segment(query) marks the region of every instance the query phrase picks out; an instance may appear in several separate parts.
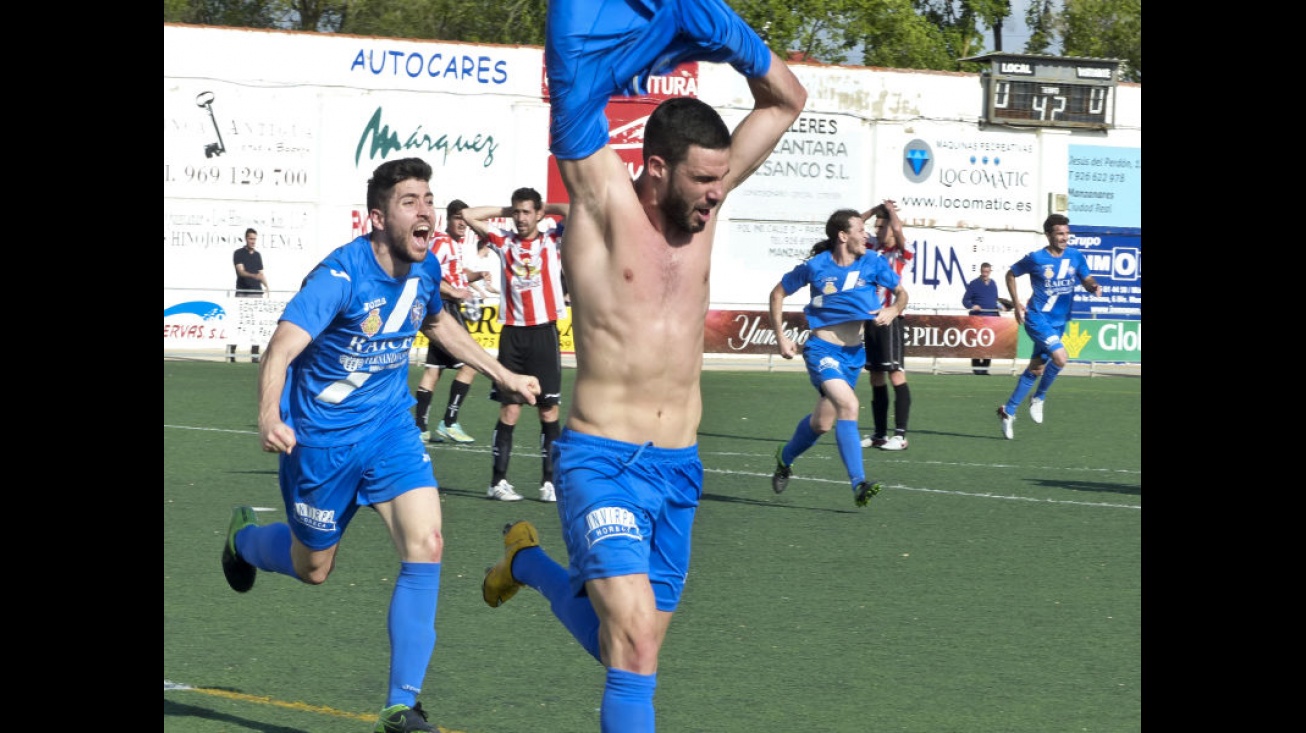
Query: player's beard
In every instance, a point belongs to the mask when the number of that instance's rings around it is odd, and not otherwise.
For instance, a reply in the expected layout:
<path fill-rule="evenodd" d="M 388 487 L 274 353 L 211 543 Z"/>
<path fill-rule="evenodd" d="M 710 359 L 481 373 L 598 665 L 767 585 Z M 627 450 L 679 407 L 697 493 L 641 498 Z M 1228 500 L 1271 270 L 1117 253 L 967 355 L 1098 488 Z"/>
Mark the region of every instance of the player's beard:
<path fill-rule="evenodd" d="M 673 183 L 669 188 L 666 196 L 662 201 L 660 207 L 664 217 L 670 225 L 686 233 L 695 234 L 702 231 L 706 227 L 707 221 L 697 221 L 695 217 L 698 207 L 684 197 Z"/>
<path fill-rule="evenodd" d="M 392 259 L 396 262 L 411 264 L 420 263 L 425 259 L 428 249 L 424 247 L 419 255 L 415 256 L 409 246 L 408 240 L 402 240 L 392 239 L 388 244 Z M 411 232 L 408 237 L 412 237 Z"/>

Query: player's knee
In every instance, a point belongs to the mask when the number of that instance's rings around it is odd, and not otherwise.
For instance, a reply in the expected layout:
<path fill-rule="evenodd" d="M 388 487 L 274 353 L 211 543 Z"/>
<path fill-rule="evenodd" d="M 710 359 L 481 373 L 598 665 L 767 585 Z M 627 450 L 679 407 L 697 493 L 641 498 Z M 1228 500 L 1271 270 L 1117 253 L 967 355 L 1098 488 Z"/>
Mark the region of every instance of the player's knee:
<path fill-rule="evenodd" d="M 419 536 L 416 545 L 409 548 L 407 562 L 438 563 L 442 561 L 444 541 L 442 532 L 440 528 L 435 528 L 430 531 Z"/>

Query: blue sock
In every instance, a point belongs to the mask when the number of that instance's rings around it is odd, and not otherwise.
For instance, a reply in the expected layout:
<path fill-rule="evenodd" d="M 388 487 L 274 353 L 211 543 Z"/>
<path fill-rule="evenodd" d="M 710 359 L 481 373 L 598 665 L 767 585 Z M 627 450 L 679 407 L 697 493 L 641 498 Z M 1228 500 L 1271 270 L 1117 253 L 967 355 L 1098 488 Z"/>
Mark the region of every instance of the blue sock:
<path fill-rule="evenodd" d="M 390 658 L 389 685 L 386 707 L 397 704 L 414 705 L 419 694 L 436 642 L 435 624 L 441 571 L 441 563 L 402 562 L 392 595 L 387 620 L 391 653 Z"/>
<path fill-rule="evenodd" d="M 837 420 L 835 427 L 835 436 L 839 453 L 851 482 L 853 489 L 865 479 L 865 472 L 857 420 Z"/>
<path fill-rule="evenodd" d="M 587 596 L 578 596 L 572 593 L 568 570 L 552 559 L 538 546 L 519 551 L 514 559 L 512 574 L 515 579 L 535 589 L 549 601 L 554 614 L 589 654 L 599 661 L 600 656 L 598 636 L 599 620 L 591 602 Z"/>
<path fill-rule="evenodd" d="M 1011 416 L 1015 416 L 1018 408 L 1025 398 L 1034 387 L 1037 377 L 1027 368 L 1019 377 L 1017 385 L 1005 406 L 1006 413 Z"/>
<path fill-rule="evenodd" d="M 246 527 L 236 534 L 235 543 L 237 552 L 242 559 L 261 570 L 273 572 L 297 578 L 291 553 L 291 534 L 289 526 L 285 523 L 277 523 L 271 525 Z"/>
<path fill-rule="evenodd" d="M 800 420 L 791 438 L 782 450 L 781 459 L 787 466 L 791 465 L 795 460 L 809 449 L 821 437 L 811 427 L 811 415 L 809 414 Z"/>
<path fill-rule="evenodd" d="M 620 669 L 608 668 L 600 714 L 600 728 L 602 733 L 652 733 L 655 729 L 655 715 L 652 703 L 658 675 L 641 675 Z"/>
<path fill-rule="evenodd" d="M 1038 388 L 1033 397 L 1037 399 L 1044 399 L 1047 393 L 1061 370 L 1062 369 L 1058 367 L 1053 363 L 1049 362 L 1044 369 L 1044 374 L 1038 384 Z"/>

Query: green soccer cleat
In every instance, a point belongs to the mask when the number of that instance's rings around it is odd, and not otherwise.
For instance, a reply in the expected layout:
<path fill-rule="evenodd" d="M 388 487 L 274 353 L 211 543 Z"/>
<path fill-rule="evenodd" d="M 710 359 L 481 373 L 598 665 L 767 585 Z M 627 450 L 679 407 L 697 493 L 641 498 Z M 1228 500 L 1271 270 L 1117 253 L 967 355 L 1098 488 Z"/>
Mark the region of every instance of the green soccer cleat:
<path fill-rule="evenodd" d="M 871 498 L 879 493 L 883 487 L 880 482 L 862 481 L 854 490 L 854 499 L 857 507 L 866 507 Z"/>
<path fill-rule="evenodd" d="M 784 464 L 782 459 L 783 445 L 777 448 L 775 456 L 776 462 L 776 467 L 772 477 L 772 486 L 774 493 L 779 494 L 785 491 L 792 474 L 792 467 Z"/>
<path fill-rule="evenodd" d="M 221 557 L 222 568 L 228 584 L 234 591 L 242 593 L 249 591 L 256 580 L 257 569 L 240 557 L 236 549 L 235 538 L 238 532 L 248 526 L 257 526 L 257 519 L 253 508 L 249 506 L 238 506 L 233 508 L 226 539 Z"/>
<path fill-rule="evenodd" d="M 475 442 L 473 438 L 469 435 L 461 428 L 459 422 L 452 425 L 445 425 L 442 421 L 434 431 L 434 435 L 437 442 L 449 441 L 462 444 Z"/>
<path fill-rule="evenodd" d="M 538 534 L 533 525 L 526 520 L 504 525 L 503 538 L 505 550 L 504 556 L 492 567 L 487 569 L 482 585 L 483 599 L 490 607 L 499 607 L 516 594 L 523 585 L 514 579 L 511 571 L 513 559 L 518 552 L 526 548 L 539 546 Z"/>
<path fill-rule="evenodd" d="M 437 731 L 437 728 L 428 723 L 426 713 L 419 702 L 412 707 L 402 704 L 393 705 L 384 709 L 374 729 L 374 733 L 409 733 L 414 731 L 429 732 Z"/>

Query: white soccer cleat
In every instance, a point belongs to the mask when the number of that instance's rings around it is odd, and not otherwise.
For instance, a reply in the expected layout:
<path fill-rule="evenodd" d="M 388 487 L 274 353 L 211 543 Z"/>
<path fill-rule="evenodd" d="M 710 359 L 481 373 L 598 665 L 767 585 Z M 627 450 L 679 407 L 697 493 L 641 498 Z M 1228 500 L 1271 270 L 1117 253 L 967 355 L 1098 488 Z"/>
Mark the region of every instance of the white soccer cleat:
<path fill-rule="evenodd" d="M 902 451 L 908 449 L 908 442 L 904 435 L 894 435 L 886 440 L 879 448 L 886 451 Z"/>
<path fill-rule="evenodd" d="M 878 448 L 884 446 L 887 441 L 883 437 L 867 436 L 861 440 L 861 447 L 866 448 L 870 448 L 874 447 Z"/>
<path fill-rule="evenodd" d="M 1044 400 L 1039 398 L 1032 398 L 1029 407 L 1029 413 L 1032 420 L 1037 424 L 1042 424 L 1044 415 L 1043 411 L 1044 405 Z"/>
<path fill-rule="evenodd" d="M 997 414 L 1000 420 L 1000 425 L 1003 436 L 1009 440 L 1014 439 L 1014 426 L 1015 416 L 1007 414 L 1005 410 L 1005 404 L 997 409 Z"/>
<path fill-rule="evenodd" d="M 506 479 L 501 479 L 498 483 L 490 487 L 487 491 L 487 497 L 494 500 L 503 501 L 518 501 L 524 498 L 516 492 L 513 486 L 506 481 Z"/>
<path fill-rule="evenodd" d="M 544 481 L 540 487 L 539 492 L 540 501 L 553 503 L 557 501 L 555 488 L 551 481 Z"/>

